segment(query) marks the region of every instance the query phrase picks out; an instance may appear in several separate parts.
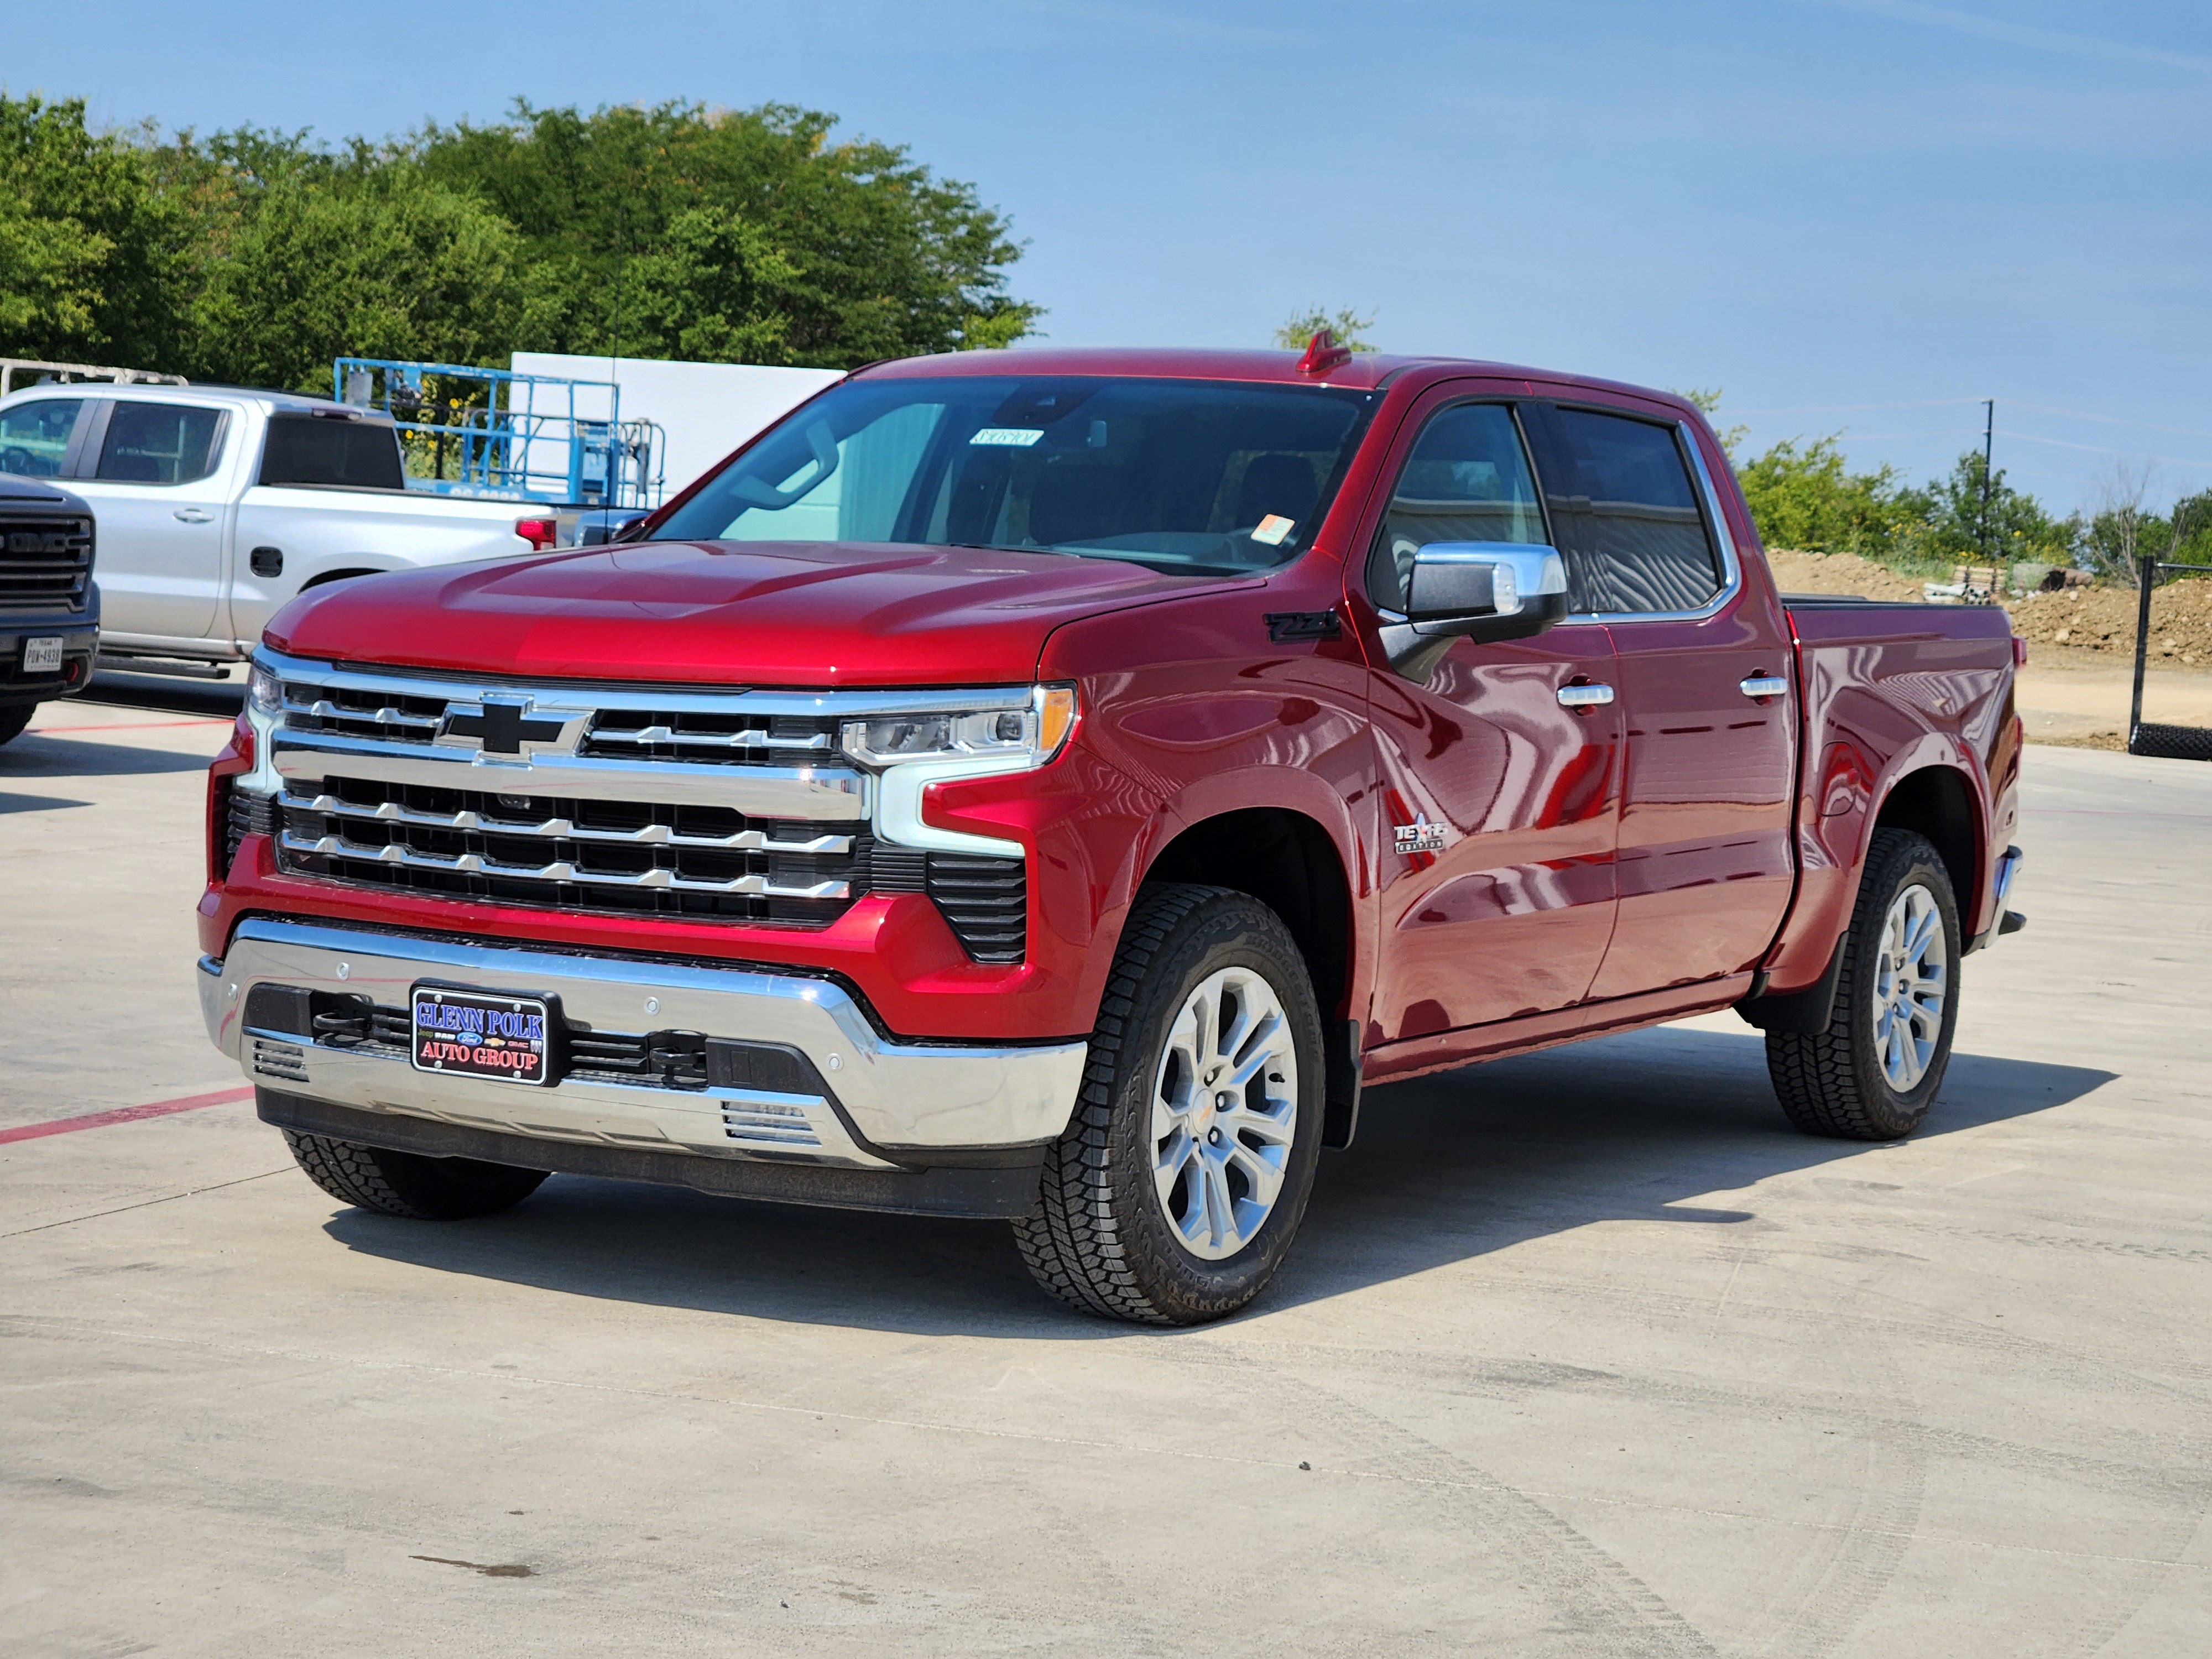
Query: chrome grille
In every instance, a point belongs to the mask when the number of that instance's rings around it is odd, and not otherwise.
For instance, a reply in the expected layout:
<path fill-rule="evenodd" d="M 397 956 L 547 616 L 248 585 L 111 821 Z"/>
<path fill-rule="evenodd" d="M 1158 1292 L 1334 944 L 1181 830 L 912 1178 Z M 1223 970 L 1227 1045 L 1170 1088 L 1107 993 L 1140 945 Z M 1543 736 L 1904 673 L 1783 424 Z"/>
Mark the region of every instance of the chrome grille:
<path fill-rule="evenodd" d="M 594 716 L 579 747 L 579 754 L 593 757 L 743 765 L 797 764 L 830 757 L 837 743 L 836 720 L 816 716 L 757 714 L 671 708 L 602 711 Z"/>
<path fill-rule="evenodd" d="M 275 803 L 276 860 L 283 872 L 464 900 L 582 911 L 825 926 L 869 891 L 926 893 L 974 961 L 1012 963 L 1025 955 L 1025 861 L 928 852 L 874 842 L 869 832 L 879 781 L 841 750 L 842 722 L 890 709 L 957 707 L 994 692 L 704 690 L 469 680 L 436 672 L 309 661 L 264 648 L 255 659 L 281 688 L 272 716 L 249 710 L 267 743 L 256 789 L 282 782 Z M 230 850 L 258 824 L 234 808 L 222 828 Z"/>
<path fill-rule="evenodd" d="M 0 611 L 83 611 L 93 568 L 94 536 L 92 521 L 82 518 L 0 517 Z"/>
<path fill-rule="evenodd" d="M 359 737 L 381 741 L 428 744 L 434 740 L 448 703 L 444 696 L 392 691 L 378 688 L 288 684 L 284 687 L 284 726 L 289 732 Z"/>
<path fill-rule="evenodd" d="M 865 887 L 869 838 L 854 824 L 852 832 L 824 833 L 818 824 L 751 820 L 730 809 L 532 796 L 329 776 L 312 792 L 289 788 L 278 797 L 280 863 L 289 872 L 476 899 L 521 902 L 565 908 L 826 923 Z"/>

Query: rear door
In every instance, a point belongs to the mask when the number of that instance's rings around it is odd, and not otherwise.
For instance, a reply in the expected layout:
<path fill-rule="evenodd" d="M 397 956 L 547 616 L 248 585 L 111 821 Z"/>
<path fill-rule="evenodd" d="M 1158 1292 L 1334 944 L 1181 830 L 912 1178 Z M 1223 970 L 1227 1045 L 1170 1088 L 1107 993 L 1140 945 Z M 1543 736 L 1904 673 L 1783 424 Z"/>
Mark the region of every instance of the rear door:
<path fill-rule="evenodd" d="M 218 406 L 177 401 L 118 398 L 94 402 L 99 424 L 86 434 L 84 455 L 69 487 L 92 504 L 98 530 L 97 577 L 101 593 L 104 632 L 191 640 L 211 635 L 221 604 L 231 488 L 226 453 L 237 441 L 229 412 Z"/>
<path fill-rule="evenodd" d="M 1371 1018 L 1385 1042 L 1569 1006 L 1585 997 L 1613 929 L 1620 729 L 1614 708 L 1561 706 L 1561 687 L 1610 682 L 1613 659 L 1606 628 L 1587 621 L 1566 623 L 1530 640 L 1492 645 L 1456 640 L 1425 681 L 1390 669 L 1375 638 L 1365 642 L 1373 667 L 1371 705 L 1381 776 L 1379 949 Z M 1414 550 L 1437 541 L 1546 542 L 1550 538 L 1513 404 L 1457 382 L 1428 394 L 1398 438 L 1392 492 L 1369 547 L 1363 580 L 1375 611 L 1399 614 Z"/>
<path fill-rule="evenodd" d="M 1762 682 L 1788 683 L 1792 665 L 1786 619 L 1768 584 L 1741 567 L 1693 431 L 1666 414 L 1559 404 L 1536 404 L 1523 412 L 1535 444 L 1551 522 L 1568 559 L 1575 611 L 1606 625 L 1615 653 L 1626 763 L 1618 842 L 1619 918 L 1590 994 L 1595 1000 L 1710 979 L 1755 967 L 1772 940 L 1793 888 L 1790 833 L 1795 768 L 1794 690 L 1762 690 Z"/>

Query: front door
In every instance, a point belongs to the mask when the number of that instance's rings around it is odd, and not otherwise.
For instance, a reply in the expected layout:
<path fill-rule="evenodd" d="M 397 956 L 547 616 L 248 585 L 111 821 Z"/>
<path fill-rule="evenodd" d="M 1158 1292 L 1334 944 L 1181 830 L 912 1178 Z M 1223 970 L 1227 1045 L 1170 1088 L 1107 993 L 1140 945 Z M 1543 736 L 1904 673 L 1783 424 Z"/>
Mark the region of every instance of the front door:
<path fill-rule="evenodd" d="M 1490 645 L 1456 640 L 1425 680 L 1392 670 L 1371 638 L 1373 719 L 1381 783 L 1379 949 L 1368 1043 L 1395 1042 L 1568 1006 L 1585 997 L 1607 945 L 1614 915 L 1613 851 L 1620 777 L 1620 727 L 1615 708 L 1560 705 L 1563 686 L 1611 684 L 1614 658 L 1603 625 L 1570 622 L 1528 641 Z M 1474 399 L 1447 386 L 1417 409 L 1364 575 L 1368 601 L 1380 611 L 1400 613 L 1414 550 L 1438 540 L 1544 543 L 1549 539 L 1520 427 L 1509 403 Z"/>
<path fill-rule="evenodd" d="M 110 633 L 195 640 L 210 635 L 221 602 L 230 488 L 223 459 L 226 413 L 216 408 L 175 402 L 118 398 L 106 410 L 105 430 L 88 436 L 88 453 L 67 486 L 91 503 L 96 523 L 96 578 L 101 592 L 103 630 Z"/>
<path fill-rule="evenodd" d="M 1627 762 L 1618 843 L 1619 916 L 1592 999 L 1627 995 L 1753 969 L 1771 945 L 1793 890 L 1790 830 L 1796 751 L 1793 655 L 1783 611 L 1759 569 L 1742 569 L 1692 430 L 1666 417 L 1538 403 L 1525 408 L 1554 532 L 1583 586 L 1572 608 L 1604 622 L 1614 647 Z"/>

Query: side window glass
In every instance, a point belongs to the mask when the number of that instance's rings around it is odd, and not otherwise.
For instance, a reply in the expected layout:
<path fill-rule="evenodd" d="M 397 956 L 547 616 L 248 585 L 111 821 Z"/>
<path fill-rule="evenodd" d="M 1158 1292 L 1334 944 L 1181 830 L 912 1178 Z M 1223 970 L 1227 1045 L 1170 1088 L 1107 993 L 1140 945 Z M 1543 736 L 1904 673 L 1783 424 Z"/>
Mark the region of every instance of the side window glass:
<path fill-rule="evenodd" d="M 337 420 L 313 416 L 275 416 L 269 422 L 258 480 L 262 485 L 312 485 L 397 490 L 405 487 L 403 461 L 394 428 L 380 421 Z"/>
<path fill-rule="evenodd" d="M 1551 450 L 1546 466 L 1547 503 L 1570 569 L 1570 608 L 1577 613 L 1631 614 L 1698 610 L 1719 591 L 1723 576 L 1673 427 L 1581 410 L 1559 409 L 1550 412 Z"/>
<path fill-rule="evenodd" d="M 198 481 L 211 473 L 217 458 L 223 416 L 220 410 L 180 405 L 118 400 L 112 412 L 95 477 L 102 480 L 173 485 Z"/>
<path fill-rule="evenodd" d="M 28 402 L 0 413 L 0 471 L 22 477 L 58 477 L 82 399 L 51 398 Z"/>
<path fill-rule="evenodd" d="M 1401 611 L 1414 554 L 1419 548 L 1436 542 L 1547 542 L 1547 537 L 1532 474 L 1510 409 L 1501 404 L 1470 404 L 1450 407 L 1431 416 L 1404 465 L 1368 562 L 1370 598 L 1382 608 Z"/>

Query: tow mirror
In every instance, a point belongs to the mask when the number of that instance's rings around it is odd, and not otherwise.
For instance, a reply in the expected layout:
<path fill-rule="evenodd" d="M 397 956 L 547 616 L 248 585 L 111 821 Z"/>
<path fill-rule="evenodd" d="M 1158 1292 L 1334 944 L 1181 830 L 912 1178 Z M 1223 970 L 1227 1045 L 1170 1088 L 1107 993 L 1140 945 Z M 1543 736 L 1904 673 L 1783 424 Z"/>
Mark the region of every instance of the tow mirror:
<path fill-rule="evenodd" d="M 1547 545 L 1514 543 L 1432 543 L 1416 550 L 1407 580 L 1407 611 L 1403 619 L 1386 617 L 1382 641 L 1397 671 L 1425 684 L 1452 640 L 1464 637 L 1483 644 L 1531 637 L 1551 628 L 1567 615 L 1567 584 L 1564 562 L 1559 551 Z"/>

